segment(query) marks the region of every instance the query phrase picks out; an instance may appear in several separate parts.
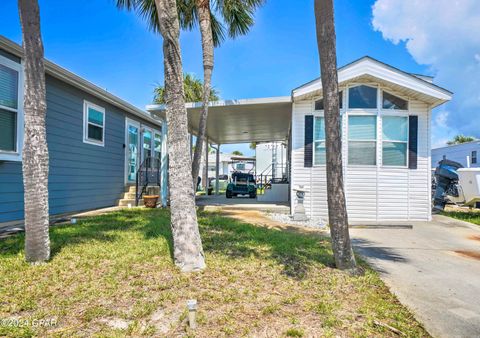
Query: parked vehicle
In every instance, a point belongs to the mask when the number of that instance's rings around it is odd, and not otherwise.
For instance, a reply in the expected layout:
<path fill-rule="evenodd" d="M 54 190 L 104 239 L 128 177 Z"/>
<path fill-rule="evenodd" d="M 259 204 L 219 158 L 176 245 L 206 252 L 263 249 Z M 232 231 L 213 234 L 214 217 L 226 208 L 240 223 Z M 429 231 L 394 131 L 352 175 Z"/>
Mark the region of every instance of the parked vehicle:
<path fill-rule="evenodd" d="M 438 166 L 435 171 L 435 178 L 432 190 L 434 189 L 433 202 L 433 207 L 434 211 L 442 211 L 447 203 L 451 203 L 464 206 L 476 207 L 480 199 L 480 168 L 464 168 L 460 163 L 446 159 L 440 161 Z"/>
<path fill-rule="evenodd" d="M 257 192 L 257 187 L 255 183 L 255 179 L 252 174 L 237 172 L 233 172 L 231 180 L 227 187 L 226 192 L 226 198 L 230 198 L 235 197 L 239 195 L 249 195 L 250 198 L 256 198 Z"/>

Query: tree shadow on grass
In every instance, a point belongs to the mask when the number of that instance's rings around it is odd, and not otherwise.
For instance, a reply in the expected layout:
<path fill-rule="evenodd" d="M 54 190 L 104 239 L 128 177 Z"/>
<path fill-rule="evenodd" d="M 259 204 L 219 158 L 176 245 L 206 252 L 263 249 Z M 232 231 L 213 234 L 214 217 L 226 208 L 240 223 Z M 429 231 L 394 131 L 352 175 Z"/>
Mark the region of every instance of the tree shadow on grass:
<path fill-rule="evenodd" d="M 334 263 L 330 248 L 330 243 L 328 239 L 315 234 L 305 234 L 260 227 L 214 213 L 206 212 L 199 212 L 200 229 L 205 252 L 225 255 L 232 259 L 253 257 L 259 259 L 273 260 L 283 267 L 283 273 L 288 276 L 299 279 L 304 279 L 313 263 L 333 267 Z M 61 224 L 50 228 L 51 248 L 51 254 L 52 258 L 60 254 L 64 248 L 94 241 L 105 243 L 114 243 L 122 240 L 122 236 L 129 236 L 138 233 L 142 234 L 146 240 L 163 237 L 168 245 L 170 257 L 173 263 L 173 242 L 170 223 L 170 211 L 164 209 L 144 210 L 133 209 L 120 211 L 82 219 L 76 224 Z M 0 241 L 0 259 L 16 255 L 24 250 L 24 234 L 18 234 Z"/>
<path fill-rule="evenodd" d="M 170 228 L 170 214 L 165 210 L 124 210 L 96 216 L 86 217 L 78 220 L 78 224 L 58 224 L 50 228 L 51 258 L 59 254 L 64 247 L 78 245 L 94 241 L 112 243 L 121 238 L 123 232 L 130 231 L 143 233 L 145 238 L 164 237 L 169 247 L 169 252 L 173 257 L 172 238 Z M 25 233 L 19 233 L 6 238 L 0 241 L 0 259 L 16 255 L 24 250 L 25 240 Z"/>
<path fill-rule="evenodd" d="M 205 252 L 221 253 L 233 258 L 246 258 L 253 257 L 261 259 L 271 259 L 282 265 L 284 275 L 298 279 L 305 278 L 310 267 L 316 263 L 326 266 L 333 267 L 334 263 L 329 240 L 325 237 L 315 234 L 305 234 L 292 231 L 284 231 L 277 229 L 270 229 L 250 224 L 230 218 L 224 217 L 217 213 L 199 212 L 199 220 L 202 226 L 202 238 Z"/>

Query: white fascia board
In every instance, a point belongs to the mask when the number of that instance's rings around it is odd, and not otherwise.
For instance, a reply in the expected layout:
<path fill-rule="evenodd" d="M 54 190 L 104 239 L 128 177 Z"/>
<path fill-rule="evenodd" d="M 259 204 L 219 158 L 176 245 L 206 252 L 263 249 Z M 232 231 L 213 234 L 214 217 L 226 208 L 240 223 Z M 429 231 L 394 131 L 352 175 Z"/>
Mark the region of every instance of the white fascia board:
<path fill-rule="evenodd" d="M 338 82 L 342 83 L 363 75 L 370 75 L 385 81 L 394 83 L 396 84 L 435 98 L 444 102 L 449 101 L 452 97 L 451 93 L 425 80 L 423 80 L 413 75 L 406 74 L 403 72 L 392 67 L 391 68 L 381 63 L 369 58 L 364 58 L 356 62 L 354 62 L 338 71 Z M 319 78 L 293 91 L 293 98 L 301 97 L 315 91 L 322 89 L 321 79 Z"/>
<path fill-rule="evenodd" d="M 268 104 L 277 103 L 292 103 L 292 99 L 291 96 L 282 96 L 278 97 L 270 97 L 262 98 L 244 99 L 222 100 L 209 102 L 209 107 L 235 106 L 240 105 Z M 160 112 L 165 110 L 166 106 L 163 104 L 153 104 L 146 106 L 146 110 L 150 112 Z M 188 109 L 201 108 L 204 104 L 201 102 L 189 102 L 184 105 Z"/>

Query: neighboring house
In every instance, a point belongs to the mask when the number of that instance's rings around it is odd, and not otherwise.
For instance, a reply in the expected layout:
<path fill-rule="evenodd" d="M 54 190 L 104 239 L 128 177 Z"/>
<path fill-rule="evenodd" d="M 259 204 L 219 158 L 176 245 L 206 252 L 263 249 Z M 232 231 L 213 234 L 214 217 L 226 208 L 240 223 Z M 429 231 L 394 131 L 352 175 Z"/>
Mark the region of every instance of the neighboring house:
<path fill-rule="evenodd" d="M 230 178 L 232 173 L 236 171 L 248 172 L 255 169 L 254 158 L 245 156 L 242 156 L 224 153 L 220 153 L 219 170 L 219 176 L 227 176 Z M 216 152 L 211 152 L 208 157 L 208 178 L 216 178 Z M 204 175 L 205 161 L 205 157 L 203 155 L 201 162 L 199 174 L 200 172 L 203 178 Z"/>
<path fill-rule="evenodd" d="M 478 157 L 480 154 L 480 140 L 475 141 L 441 147 L 432 149 L 432 168 L 435 168 L 442 159 L 446 159 L 455 161 L 461 164 L 465 167 L 480 167 L 479 159 Z"/>
<path fill-rule="evenodd" d="M 136 169 L 146 156 L 159 157 L 162 145 L 161 123 L 150 115 L 74 74 L 46 60 L 46 93 L 47 103 L 46 126 L 50 162 L 49 173 L 49 206 L 51 215 L 68 213 L 116 205 L 124 193 L 126 184 L 135 182 Z M 8 39 L 0 36 L 0 223 L 21 221 L 24 216 L 22 169 L 22 147 L 24 135 L 23 124 L 23 79 L 22 48 Z"/>
<path fill-rule="evenodd" d="M 432 78 L 403 71 L 369 57 L 364 57 L 338 69 L 344 181 L 349 219 L 355 222 L 401 221 L 431 220 L 431 128 L 431 110 L 451 99 L 452 93 L 432 83 Z M 297 203 L 295 189 L 303 185 L 308 191 L 303 202 L 308 216 L 328 218 L 326 173 L 325 132 L 321 79 L 319 78 L 291 91 L 291 96 L 220 101 L 210 103 L 207 136 L 211 143 L 220 144 L 258 142 L 287 142 L 287 161 L 291 172 L 289 189 L 292 213 Z M 201 110 L 201 103 L 187 103 L 191 131 L 196 132 L 195 122 Z M 165 115 L 164 106 L 152 104 L 147 110 L 161 117 Z"/>
<path fill-rule="evenodd" d="M 271 142 L 267 143 L 257 143 L 255 155 L 256 159 L 256 168 L 255 168 L 257 177 L 261 175 L 265 175 L 270 178 L 274 177 L 280 179 L 283 177 L 288 176 L 287 159 L 287 154 L 286 143 L 282 142 Z"/>

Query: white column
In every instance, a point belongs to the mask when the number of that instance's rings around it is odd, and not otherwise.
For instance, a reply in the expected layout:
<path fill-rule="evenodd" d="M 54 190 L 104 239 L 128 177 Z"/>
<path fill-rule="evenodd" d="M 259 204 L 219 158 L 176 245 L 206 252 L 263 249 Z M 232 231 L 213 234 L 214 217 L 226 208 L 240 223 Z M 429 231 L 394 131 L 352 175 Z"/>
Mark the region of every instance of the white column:
<path fill-rule="evenodd" d="M 161 143 L 162 141 L 161 148 L 161 199 L 162 207 L 167 207 L 168 191 L 168 148 L 167 144 L 168 140 L 168 131 L 166 119 L 165 118 L 162 122 Z"/>
<path fill-rule="evenodd" d="M 208 163 L 209 147 L 208 138 L 205 138 L 205 167 L 204 171 L 205 179 L 204 181 L 205 193 L 208 194 Z"/>
<path fill-rule="evenodd" d="M 220 144 L 217 145 L 216 154 L 216 164 L 215 168 L 216 172 L 216 176 L 215 191 L 215 195 L 219 195 L 219 177 L 220 153 Z"/>
<path fill-rule="evenodd" d="M 190 155 L 193 160 L 193 134 L 190 134 Z"/>

